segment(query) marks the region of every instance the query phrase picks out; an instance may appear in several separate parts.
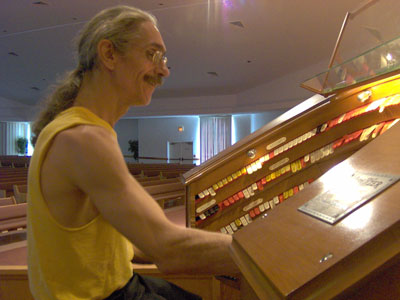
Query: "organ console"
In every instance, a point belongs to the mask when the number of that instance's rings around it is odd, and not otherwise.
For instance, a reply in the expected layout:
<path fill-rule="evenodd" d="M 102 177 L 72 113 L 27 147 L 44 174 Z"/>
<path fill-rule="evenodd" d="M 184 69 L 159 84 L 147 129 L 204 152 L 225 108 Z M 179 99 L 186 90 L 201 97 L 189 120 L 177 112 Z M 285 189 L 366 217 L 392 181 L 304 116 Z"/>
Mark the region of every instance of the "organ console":
<path fill-rule="evenodd" d="M 371 1 L 352 12 L 347 14 L 328 70 L 304 82 L 302 86 L 318 93 L 204 163 L 183 175 L 186 186 L 187 226 L 233 235 L 232 255 L 258 299 L 400 299 L 400 185 L 397 181 L 400 174 L 400 125 L 396 125 L 400 118 L 400 40 L 397 29 L 386 25 L 391 15 L 400 12 L 400 4 L 393 0 Z M 371 182 L 384 182 L 391 181 L 379 190 Z M 307 213 L 305 208 L 313 203 L 314 214 Z"/>

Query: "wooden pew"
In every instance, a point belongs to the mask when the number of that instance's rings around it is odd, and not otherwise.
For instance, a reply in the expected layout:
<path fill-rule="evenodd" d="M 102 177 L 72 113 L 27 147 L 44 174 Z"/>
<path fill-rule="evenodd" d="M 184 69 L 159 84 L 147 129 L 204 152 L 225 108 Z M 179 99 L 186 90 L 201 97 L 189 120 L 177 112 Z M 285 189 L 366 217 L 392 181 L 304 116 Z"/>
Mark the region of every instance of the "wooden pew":
<path fill-rule="evenodd" d="M 15 246 L 12 245 L 0 246 L 0 300 L 15 300 L 17 299 L 34 300 L 29 291 L 27 269 L 27 254 L 26 241 L 18 241 L 16 238 Z M 166 275 L 161 273 L 154 264 L 133 264 L 134 271 L 142 275 L 157 277 L 163 278 L 191 292 L 200 295 L 205 300 L 239 300 L 239 291 L 228 286 L 211 275 L 196 275 L 174 274 Z M 185 206 L 180 206 L 164 210 L 166 217 L 176 224 L 181 226 L 185 226 Z M 21 235 L 19 231 L 17 235 Z"/>
<path fill-rule="evenodd" d="M 28 169 L 26 168 L 14 168 L 0 167 L 0 189 L 7 191 L 5 196 L 10 196 L 14 194 L 13 186 L 14 184 L 21 185 L 27 185 Z"/>
<path fill-rule="evenodd" d="M 12 197 L 6 197 L 0 198 L 0 206 L 12 205 L 16 204 L 16 200 L 15 200 L 14 196 L 10 196 Z"/>
<path fill-rule="evenodd" d="M 11 181 L 1 182 L 0 180 L 0 189 L 5 190 L 6 190 L 6 196 L 12 196 L 14 192 L 13 186 L 16 184 L 19 185 L 26 185 L 27 183 L 27 181 L 25 180 L 13 180 L 15 181 Z"/>
<path fill-rule="evenodd" d="M 16 200 L 17 203 L 26 203 L 27 201 L 27 186 L 26 184 L 22 185 L 14 184 L 13 187 L 14 196 Z"/>
<path fill-rule="evenodd" d="M 182 174 L 186 172 L 194 167 L 194 165 L 186 164 L 183 165 L 179 164 L 145 164 L 141 163 L 135 164 L 128 163 L 127 165 L 129 170 L 132 175 L 140 177 L 155 177 L 159 176 L 162 178 L 167 178 L 178 177 Z"/>
<path fill-rule="evenodd" d="M 14 230 L 21 228 L 26 228 L 27 222 L 26 218 L 27 214 L 27 203 L 21 204 L 0 206 L 0 232 Z"/>
<path fill-rule="evenodd" d="M 175 178 L 164 179 L 150 180 L 144 181 L 146 180 L 140 181 L 139 181 L 142 186 L 149 186 L 156 185 L 167 184 L 172 183 L 181 182 L 180 178 L 174 177 Z"/>
<path fill-rule="evenodd" d="M 25 168 L 29 166 L 30 158 L 30 156 L 7 155 L 6 155 L 2 155 L 1 157 L 0 155 L 0 166 L 4 167 L 15 168 Z"/>
<path fill-rule="evenodd" d="M 183 183 L 179 182 L 163 184 L 158 185 L 148 186 L 144 187 L 147 191 L 160 205 L 164 209 L 166 202 L 176 202 L 179 204 L 184 204 L 185 194 L 185 187 Z"/>

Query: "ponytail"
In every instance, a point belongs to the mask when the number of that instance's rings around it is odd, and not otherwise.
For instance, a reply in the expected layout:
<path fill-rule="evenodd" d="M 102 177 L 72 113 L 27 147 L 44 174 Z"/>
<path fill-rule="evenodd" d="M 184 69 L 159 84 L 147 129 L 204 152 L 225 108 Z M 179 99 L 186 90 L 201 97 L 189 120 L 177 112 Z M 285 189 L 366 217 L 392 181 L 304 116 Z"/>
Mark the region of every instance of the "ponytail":
<path fill-rule="evenodd" d="M 45 106 L 44 110 L 40 113 L 37 119 L 33 124 L 32 129 L 32 133 L 31 142 L 34 147 L 38 137 L 43 128 L 49 123 L 61 112 L 71 107 L 72 106 L 77 95 L 80 87 L 83 76 L 83 72 L 81 68 L 79 68 L 74 71 L 67 73 L 64 80 L 57 85 L 53 94 L 47 98 L 45 102 Z"/>

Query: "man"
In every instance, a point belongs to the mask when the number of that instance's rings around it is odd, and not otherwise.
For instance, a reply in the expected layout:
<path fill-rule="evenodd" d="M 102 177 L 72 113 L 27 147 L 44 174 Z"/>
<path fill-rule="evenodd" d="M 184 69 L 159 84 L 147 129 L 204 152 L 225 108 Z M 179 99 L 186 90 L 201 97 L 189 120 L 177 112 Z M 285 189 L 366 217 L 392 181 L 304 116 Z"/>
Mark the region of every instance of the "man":
<path fill-rule="evenodd" d="M 29 169 L 28 246 L 28 259 L 30 288 L 35 299 L 132 299 L 199 299 L 173 286 L 166 284 L 167 292 L 159 292 L 153 281 L 147 281 L 132 272 L 130 262 L 133 256 L 131 243 L 135 245 L 135 256 L 145 256 L 155 263 L 162 272 L 203 273 L 219 274 L 238 272 L 228 253 L 231 237 L 226 235 L 179 227 L 169 221 L 159 206 L 130 174 L 119 148 L 115 132 L 112 128 L 131 106 L 149 104 L 154 90 L 169 74 L 165 56 L 166 48 L 156 25 L 155 17 L 133 7 L 119 6 L 100 12 L 86 25 L 81 34 L 78 45 L 79 65 L 57 88 L 33 128 L 35 148 Z"/>

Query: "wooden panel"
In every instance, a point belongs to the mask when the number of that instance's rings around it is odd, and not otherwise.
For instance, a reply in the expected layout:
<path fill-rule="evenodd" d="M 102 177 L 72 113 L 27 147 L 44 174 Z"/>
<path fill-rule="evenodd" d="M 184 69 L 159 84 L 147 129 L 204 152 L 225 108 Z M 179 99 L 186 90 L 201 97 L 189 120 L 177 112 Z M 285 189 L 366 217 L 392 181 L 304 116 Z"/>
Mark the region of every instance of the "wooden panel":
<path fill-rule="evenodd" d="M 326 190 L 334 170 L 331 170 L 301 193 L 297 194 L 289 201 L 282 203 L 278 209 L 269 213 L 268 217 L 256 221 L 234 235 L 233 254 L 239 266 L 260 299 L 303 299 L 309 297 L 329 299 L 352 287 L 388 262 L 398 263 L 400 259 L 400 201 L 398 197 L 400 190 L 400 182 L 394 185 L 360 208 L 333 226 L 299 212 L 297 208 L 312 198 Z M 400 125 L 395 125 L 392 129 L 376 139 L 343 162 L 341 166 L 348 166 L 362 172 L 395 174 L 400 176 L 400 158 L 398 154 L 400 143 Z M 322 263 L 318 261 L 328 253 L 332 253 L 334 257 Z"/>
<path fill-rule="evenodd" d="M 186 184 L 187 206 L 187 225 L 211 231 L 219 231 L 244 215 L 243 208 L 255 200 L 261 198 L 266 201 L 272 197 L 280 195 L 305 181 L 316 179 L 330 168 L 369 143 L 374 138 L 370 137 L 361 141 L 357 139 L 335 149 L 329 155 L 314 163 L 305 163 L 301 170 L 288 172 L 263 186 L 263 191 L 255 191 L 255 195 L 235 202 L 228 206 L 224 206 L 223 202 L 253 184 L 272 174 L 280 168 L 305 159 L 307 155 L 316 153 L 325 147 L 330 147 L 344 137 L 348 138 L 352 133 L 365 132 L 372 126 L 400 118 L 400 104 L 391 105 L 382 110 L 372 104 L 381 103 L 391 96 L 400 94 L 400 82 L 399 75 L 374 83 L 335 95 L 328 99 L 309 99 L 280 117 L 219 154 L 202 165 L 191 170 L 183 175 Z M 236 172 L 270 154 L 289 142 L 294 141 L 304 134 L 320 128 L 324 124 L 329 126 L 327 130 L 319 132 L 285 151 L 262 163 L 262 167 L 251 174 L 247 173 L 230 182 L 219 187 L 216 191 L 216 195 L 199 198 L 199 194 L 225 179 Z M 345 114 L 369 106 L 369 110 L 347 120 L 342 121 Z M 209 215 L 204 216 L 202 211 L 196 211 L 211 201 L 215 201 L 215 205 L 220 205 L 216 210 L 203 211 Z M 365 102 L 360 102 L 358 98 L 359 93 L 366 90 L 371 91 L 371 97 Z M 250 158 L 247 153 L 251 149 L 255 150 L 255 157 Z M 281 167 L 272 168 L 281 162 Z M 341 118 L 336 125 L 330 125 Z"/>

